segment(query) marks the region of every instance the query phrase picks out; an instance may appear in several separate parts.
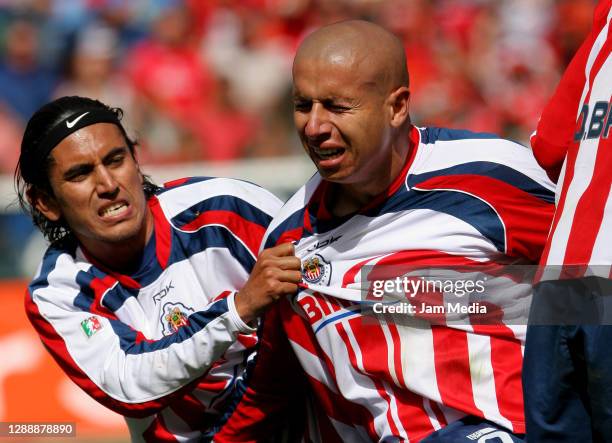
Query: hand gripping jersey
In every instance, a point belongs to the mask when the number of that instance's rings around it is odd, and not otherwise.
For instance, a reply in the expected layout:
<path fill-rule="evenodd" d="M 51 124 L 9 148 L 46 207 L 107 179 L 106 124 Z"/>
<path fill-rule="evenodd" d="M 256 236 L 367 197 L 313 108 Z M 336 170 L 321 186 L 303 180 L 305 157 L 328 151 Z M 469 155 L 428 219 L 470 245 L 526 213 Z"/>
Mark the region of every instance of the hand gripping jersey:
<path fill-rule="evenodd" d="M 253 329 L 242 322 L 234 306 L 234 293 L 245 283 L 254 263 L 265 230 L 281 203 L 270 193 L 250 183 L 220 178 L 190 178 L 169 183 L 147 202 L 154 218 L 154 232 L 146 247 L 138 270 L 133 275 L 123 275 L 112 272 L 99 265 L 80 247 L 64 250 L 51 247 L 47 250 L 38 273 L 29 286 L 26 298 L 26 308 L 29 318 L 48 350 L 72 380 L 100 403 L 125 416 L 133 441 L 193 441 L 210 434 L 231 410 L 242 391 L 242 379 L 245 366 L 257 340 Z"/>
<path fill-rule="evenodd" d="M 264 441 L 284 419 L 301 413 L 303 391 L 309 396 L 306 440 L 330 442 L 391 441 L 417 441 L 465 415 L 484 417 L 516 433 L 524 432 L 521 372 L 524 326 L 488 325 L 465 325 L 456 328 L 443 324 L 413 326 L 364 318 L 359 308 L 361 269 L 399 263 L 449 264 L 538 262 L 552 217 L 554 188 L 527 148 L 491 135 L 436 128 L 412 128 L 411 153 L 401 173 L 386 192 L 358 213 L 341 219 L 331 217 L 323 202 L 328 184 L 317 174 L 286 203 L 269 227 L 265 239 L 266 248 L 283 241 L 294 241 L 303 265 L 305 288 L 293 297 L 286 298 L 266 315 L 254 374 L 240 404 L 214 441 Z"/>
<path fill-rule="evenodd" d="M 596 9 L 593 30 L 581 47 L 568 67 L 554 95 L 544 111 L 531 141 L 536 158 L 554 180 L 559 177 L 557 191 L 557 206 L 549 241 L 542 258 L 543 264 L 556 265 L 601 265 L 589 272 L 608 271 L 603 277 L 610 277 L 612 258 L 612 144 L 610 135 L 612 124 L 612 58 L 610 54 L 612 45 L 611 2 L 607 0 L 600 2 Z"/>

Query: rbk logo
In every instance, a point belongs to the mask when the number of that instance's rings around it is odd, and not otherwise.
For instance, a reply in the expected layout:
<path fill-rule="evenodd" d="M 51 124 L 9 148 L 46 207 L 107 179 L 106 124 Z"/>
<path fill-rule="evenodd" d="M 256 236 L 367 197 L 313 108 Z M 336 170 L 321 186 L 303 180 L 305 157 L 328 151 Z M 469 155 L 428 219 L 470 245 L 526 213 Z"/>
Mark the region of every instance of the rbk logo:
<path fill-rule="evenodd" d="M 66 121 L 66 125 L 69 129 L 75 126 L 77 122 L 90 112 L 85 112 L 73 120 L 71 121 Z"/>
<path fill-rule="evenodd" d="M 153 299 L 156 305 L 159 301 L 160 301 L 169 293 L 170 289 L 174 289 L 174 285 L 173 287 L 172 282 L 171 280 L 170 282 L 166 287 L 162 289 L 153 296 Z"/>

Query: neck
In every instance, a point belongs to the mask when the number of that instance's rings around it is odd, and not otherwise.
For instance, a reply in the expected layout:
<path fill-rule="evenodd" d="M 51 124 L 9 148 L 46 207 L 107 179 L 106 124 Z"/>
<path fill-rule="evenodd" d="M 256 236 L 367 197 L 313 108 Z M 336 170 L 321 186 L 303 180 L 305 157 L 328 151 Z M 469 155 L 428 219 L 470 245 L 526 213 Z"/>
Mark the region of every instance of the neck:
<path fill-rule="evenodd" d="M 101 247 L 99 246 L 93 251 L 86 247 L 89 256 L 91 256 L 105 268 L 123 274 L 131 274 L 139 268 L 143 255 L 146 242 L 135 244 L 135 242 L 129 241 L 122 244 L 108 244 Z"/>
<path fill-rule="evenodd" d="M 142 228 L 135 236 L 111 242 L 91 239 L 79 239 L 81 246 L 85 251 L 87 255 L 104 267 L 112 271 L 124 274 L 130 274 L 136 271 L 140 266 L 145 248 L 153 232 L 153 215 L 147 207 L 143 230 Z"/>
<path fill-rule="evenodd" d="M 400 132 L 392 144 L 388 157 L 372 164 L 369 169 L 364 175 L 364 179 L 348 183 L 334 183 L 329 189 L 326 205 L 334 216 L 341 217 L 354 213 L 368 204 L 390 187 L 400 174 L 413 149 L 411 141 L 409 137 L 411 126 Z"/>

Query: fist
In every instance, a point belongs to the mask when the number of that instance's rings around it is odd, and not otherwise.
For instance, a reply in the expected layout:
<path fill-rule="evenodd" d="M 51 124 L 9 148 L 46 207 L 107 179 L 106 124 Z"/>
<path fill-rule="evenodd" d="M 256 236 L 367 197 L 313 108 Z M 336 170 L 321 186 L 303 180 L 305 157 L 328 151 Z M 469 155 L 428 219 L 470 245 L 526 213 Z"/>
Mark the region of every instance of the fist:
<path fill-rule="evenodd" d="M 260 315 L 283 295 L 295 293 L 301 280 L 301 262 L 295 255 L 294 246 L 290 243 L 285 243 L 263 250 L 259 255 L 251 273 L 243 288 L 235 295 L 235 303 L 237 312 L 245 323 L 249 323 Z"/>

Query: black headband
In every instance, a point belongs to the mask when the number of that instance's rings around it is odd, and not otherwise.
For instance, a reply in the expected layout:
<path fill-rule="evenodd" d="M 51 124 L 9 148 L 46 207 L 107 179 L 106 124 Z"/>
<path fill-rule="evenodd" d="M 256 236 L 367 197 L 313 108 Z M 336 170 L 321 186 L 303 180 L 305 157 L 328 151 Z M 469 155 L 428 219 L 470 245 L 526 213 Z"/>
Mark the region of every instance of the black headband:
<path fill-rule="evenodd" d="M 64 120 L 60 122 L 52 129 L 41 143 L 37 152 L 37 156 L 43 162 L 52 150 L 65 138 L 74 132 L 84 127 L 98 123 L 111 123 L 121 126 L 116 114 L 110 110 L 104 109 L 93 109 L 88 111 L 82 111 L 72 114 Z"/>

